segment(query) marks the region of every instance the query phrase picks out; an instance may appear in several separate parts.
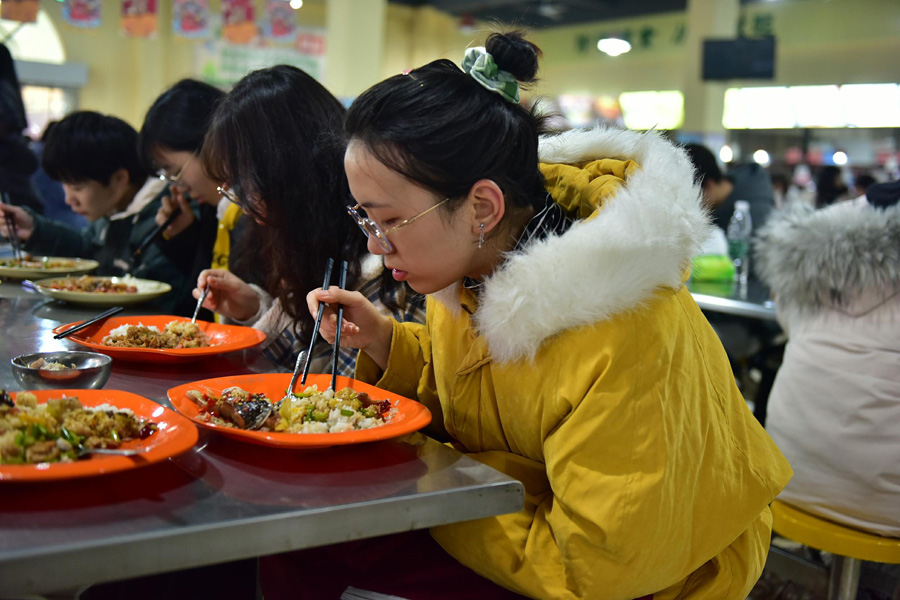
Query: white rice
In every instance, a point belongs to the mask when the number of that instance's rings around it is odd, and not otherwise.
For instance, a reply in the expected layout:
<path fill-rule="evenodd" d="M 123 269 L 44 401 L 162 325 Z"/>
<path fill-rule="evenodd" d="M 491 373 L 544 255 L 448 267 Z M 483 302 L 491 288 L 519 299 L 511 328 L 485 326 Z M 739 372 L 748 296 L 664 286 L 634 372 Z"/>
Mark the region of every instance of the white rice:
<path fill-rule="evenodd" d="M 145 326 L 141 323 L 136 324 L 124 324 L 117 327 L 111 330 L 108 335 L 114 337 L 127 335 L 128 327 L 145 327 L 148 329 L 158 333 L 161 333 L 159 329 L 155 326 Z"/>

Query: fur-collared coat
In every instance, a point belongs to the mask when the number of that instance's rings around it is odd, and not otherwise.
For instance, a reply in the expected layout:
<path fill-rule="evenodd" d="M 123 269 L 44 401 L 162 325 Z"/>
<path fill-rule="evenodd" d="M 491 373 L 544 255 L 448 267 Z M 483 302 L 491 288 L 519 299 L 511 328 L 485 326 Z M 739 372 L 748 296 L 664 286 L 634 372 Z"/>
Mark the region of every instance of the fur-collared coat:
<path fill-rule="evenodd" d="M 789 479 L 791 470 L 767 434 L 754 419 L 737 389 L 724 349 L 683 283 L 692 256 L 709 227 L 686 155 L 658 135 L 616 130 L 572 131 L 541 141 L 542 166 L 552 198 L 579 220 L 568 231 L 531 244 L 511 256 L 484 282 L 480 296 L 457 285 L 428 299 L 425 325 L 395 324 L 388 367 L 383 373 L 361 352 L 356 377 L 424 402 L 460 448 L 474 458 L 523 482 L 526 506 L 516 513 L 435 528 L 431 534 L 453 558 L 492 580 L 529 597 L 555 599 L 630 599 L 653 593 L 655 600 L 679 598 L 744 599 L 766 560 L 771 522 L 768 505 Z"/>
<path fill-rule="evenodd" d="M 760 233 L 756 246 L 758 270 L 775 295 L 778 318 L 790 338 L 770 395 L 766 427 L 794 468 L 795 476 L 780 497 L 785 501 L 838 522 L 890 536 L 900 537 L 900 277 L 900 205 L 882 211 L 863 204 L 843 203 L 818 211 L 798 205 L 775 216 Z"/>

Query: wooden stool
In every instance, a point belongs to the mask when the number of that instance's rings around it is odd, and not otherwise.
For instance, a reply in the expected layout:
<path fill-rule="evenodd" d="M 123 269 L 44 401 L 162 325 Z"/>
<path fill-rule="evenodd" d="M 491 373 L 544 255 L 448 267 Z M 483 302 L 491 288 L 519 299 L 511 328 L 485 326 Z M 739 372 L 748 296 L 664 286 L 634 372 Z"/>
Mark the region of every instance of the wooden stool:
<path fill-rule="evenodd" d="M 855 600 L 858 586 L 861 561 L 900 564 L 900 539 L 883 537 L 858 530 L 821 518 L 775 499 L 771 505 L 774 531 L 784 537 L 815 549 L 831 553 L 834 559 L 830 571 L 828 594 L 828 600 Z"/>

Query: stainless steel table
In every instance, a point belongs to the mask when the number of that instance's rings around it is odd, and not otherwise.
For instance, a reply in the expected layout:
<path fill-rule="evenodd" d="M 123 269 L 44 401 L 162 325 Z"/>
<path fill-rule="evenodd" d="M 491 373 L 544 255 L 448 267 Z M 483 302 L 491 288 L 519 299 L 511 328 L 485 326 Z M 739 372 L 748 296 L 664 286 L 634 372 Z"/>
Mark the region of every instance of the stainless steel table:
<path fill-rule="evenodd" d="M 708 284 L 693 282 L 689 284 L 692 296 L 701 309 L 735 316 L 744 317 L 768 321 L 776 321 L 775 304 L 772 300 L 768 290 L 760 283 L 751 281 L 745 289 L 741 289 L 739 285 L 722 284 L 718 283 Z"/>
<path fill-rule="evenodd" d="M 191 451 L 166 462 L 116 474 L 76 480 L 34 483 L 0 482 L 0 596 L 39 593 L 258 556 L 475 519 L 520 510 L 523 505 L 522 484 L 418 432 L 397 440 L 338 448 L 298 451 L 255 446 L 205 434 Z M 8 358 L 26 352 L 76 346 L 72 342 L 52 340 L 51 328 L 97 312 L 26 297 L 0 298 L 0 387 L 15 389 Z M 252 350 L 180 365 L 153 365 L 115 361 L 107 389 L 126 389 L 167 405 L 165 393 L 169 387 L 202 378 L 262 370 L 264 362 Z"/>

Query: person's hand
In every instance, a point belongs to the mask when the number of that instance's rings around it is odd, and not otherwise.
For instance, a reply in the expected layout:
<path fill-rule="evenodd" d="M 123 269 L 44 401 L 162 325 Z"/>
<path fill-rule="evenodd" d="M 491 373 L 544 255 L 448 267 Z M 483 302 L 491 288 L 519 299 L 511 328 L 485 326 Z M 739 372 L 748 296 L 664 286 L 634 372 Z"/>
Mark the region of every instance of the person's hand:
<path fill-rule="evenodd" d="M 0 204 L 0 232 L 6 239 L 10 239 L 11 234 L 8 230 L 7 225 L 7 216 L 14 220 L 19 240 L 23 242 L 27 241 L 33 233 L 34 229 L 34 220 L 32 216 L 21 207 L 7 204 Z"/>
<path fill-rule="evenodd" d="M 162 197 L 162 204 L 155 218 L 156 225 L 162 225 L 169 216 L 178 208 L 182 211 L 169 226 L 163 232 L 166 239 L 170 239 L 176 236 L 185 230 L 196 220 L 187 198 L 179 188 L 172 186 L 169 190 L 168 194 Z"/>
<path fill-rule="evenodd" d="M 229 271 L 218 269 L 208 269 L 202 271 L 198 277 L 197 288 L 192 291 L 193 297 L 199 299 L 205 286 L 209 284 L 209 292 L 203 305 L 207 309 L 238 321 L 246 321 L 255 315 L 258 311 L 260 306 L 259 297 L 251 286 Z"/>
<path fill-rule="evenodd" d="M 384 315 L 367 299 L 360 292 L 332 288 L 328 290 L 318 288 L 307 295 L 308 307 L 312 316 L 316 317 L 320 304 L 326 304 L 319 332 L 330 343 L 334 342 L 337 325 L 337 304 L 343 305 L 343 314 L 340 343 L 342 347 L 357 348 L 367 353 L 382 369 L 386 369 L 390 348 L 393 327 L 391 319 Z"/>

